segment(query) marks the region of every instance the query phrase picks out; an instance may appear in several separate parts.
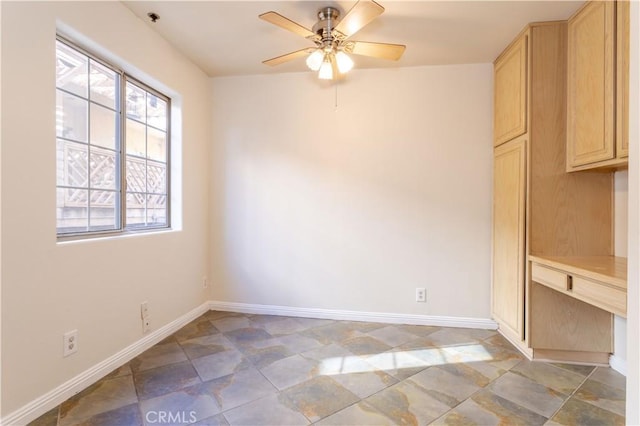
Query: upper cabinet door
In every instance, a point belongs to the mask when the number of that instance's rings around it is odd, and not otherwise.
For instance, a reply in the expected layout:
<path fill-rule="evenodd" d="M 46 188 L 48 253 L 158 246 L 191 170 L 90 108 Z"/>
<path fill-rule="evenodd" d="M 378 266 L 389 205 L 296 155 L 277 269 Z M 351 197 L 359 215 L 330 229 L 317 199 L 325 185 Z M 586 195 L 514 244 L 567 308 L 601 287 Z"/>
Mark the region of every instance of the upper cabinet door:
<path fill-rule="evenodd" d="M 616 157 L 628 157 L 628 131 L 629 127 L 628 123 L 629 91 L 629 54 L 630 32 L 630 2 L 626 0 L 619 0 L 616 5 L 617 26 L 616 31 L 617 52 L 616 57 L 616 88 L 617 92 L 616 127 L 617 131 L 616 136 Z"/>
<path fill-rule="evenodd" d="M 567 163 L 568 169 L 575 167 L 615 158 L 615 99 L 614 76 L 615 44 L 615 3 L 610 1 L 594 1 L 589 3 L 570 19 L 568 25 L 568 73 L 567 122 Z"/>
<path fill-rule="evenodd" d="M 527 51 L 528 34 L 524 34 L 517 40 L 496 60 L 494 68 L 494 147 L 499 145 L 525 133 L 527 129 Z"/>

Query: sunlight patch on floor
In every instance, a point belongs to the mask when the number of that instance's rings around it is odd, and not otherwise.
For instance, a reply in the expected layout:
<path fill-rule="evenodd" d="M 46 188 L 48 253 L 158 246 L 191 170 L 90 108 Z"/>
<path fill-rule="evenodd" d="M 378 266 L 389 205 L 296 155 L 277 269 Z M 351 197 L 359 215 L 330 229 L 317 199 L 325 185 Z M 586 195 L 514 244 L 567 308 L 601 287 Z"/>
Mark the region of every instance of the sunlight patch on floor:
<path fill-rule="evenodd" d="M 397 370 L 407 368 L 422 368 L 437 365 L 489 361 L 493 359 L 492 355 L 480 344 L 450 347 L 409 350 L 405 351 L 387 352 L 373 355 L 333 357 L 322 360 L 319 369 L 321 375 L 332 375 L 369 372 L 381 370 Z"/>

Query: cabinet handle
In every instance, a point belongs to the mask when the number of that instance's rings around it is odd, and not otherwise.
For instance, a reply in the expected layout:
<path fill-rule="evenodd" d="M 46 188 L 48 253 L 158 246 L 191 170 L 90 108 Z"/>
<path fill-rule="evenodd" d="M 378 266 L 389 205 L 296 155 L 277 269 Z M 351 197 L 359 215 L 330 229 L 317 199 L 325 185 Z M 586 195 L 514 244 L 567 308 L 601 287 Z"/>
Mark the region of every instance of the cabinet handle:
<path fill-rule="evenodd" d="M 567 277 L 567 291 L 572 291 L 573 287 L 573 277 L 569 275 Z"/>

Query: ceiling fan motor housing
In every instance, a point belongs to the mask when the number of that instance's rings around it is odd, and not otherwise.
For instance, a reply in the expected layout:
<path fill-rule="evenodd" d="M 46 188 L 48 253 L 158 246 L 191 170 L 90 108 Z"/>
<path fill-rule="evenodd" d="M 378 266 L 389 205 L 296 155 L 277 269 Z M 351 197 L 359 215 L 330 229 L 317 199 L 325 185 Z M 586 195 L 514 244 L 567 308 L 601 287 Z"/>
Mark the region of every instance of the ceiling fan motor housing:
<path fill-rule="evenodd" d="M 318 17 L 319 21 L 313 26 L 312 30 L 321 37 L 322 44 L 325 45 L 333 43 L 334 37 L 332 33 L 334 28 L 339 22 L 338 18 L 340 14 L 339 10 L 333 7 L 327 7 L 322 8 L 318 12 Z"/>

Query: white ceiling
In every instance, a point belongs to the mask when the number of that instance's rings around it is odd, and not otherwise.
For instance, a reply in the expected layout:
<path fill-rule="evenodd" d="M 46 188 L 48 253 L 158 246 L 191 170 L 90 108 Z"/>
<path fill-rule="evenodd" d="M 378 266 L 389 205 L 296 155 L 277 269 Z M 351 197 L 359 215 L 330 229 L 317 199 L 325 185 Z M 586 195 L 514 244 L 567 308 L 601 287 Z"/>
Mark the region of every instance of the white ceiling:
<path fill-rule="evenodd" d="M 307 69 L 302 58 L 273 68 L 262 64 L 263 60 L 314 45 L 310 41 L 259 19 L 258 15 L 267 11 L 275 11 L 308 28 L 315 24 L 317 10 L 324 6 L 336 6 L 345 14 L 356 1 L 315 1 L 122 1 L 126 6 L 195 63 L 210 76 L 223 76 L 303 71 Z M 357 68 L 373 68 L 491 62 L 525 25 L 530 22 L 567 19 L 584 1 L 412 1 L 377 0 L 386 9 L 383 14 L 350 38 L 356 40 L 405 44 L 407 48 L 402 58 L 397 62 L 353 56 Z M 146 16 L 150 11 L 156 13 L 161 17 L 155 24 Z"/>

